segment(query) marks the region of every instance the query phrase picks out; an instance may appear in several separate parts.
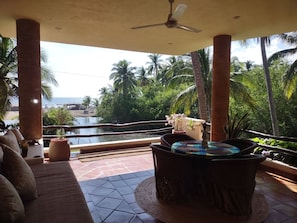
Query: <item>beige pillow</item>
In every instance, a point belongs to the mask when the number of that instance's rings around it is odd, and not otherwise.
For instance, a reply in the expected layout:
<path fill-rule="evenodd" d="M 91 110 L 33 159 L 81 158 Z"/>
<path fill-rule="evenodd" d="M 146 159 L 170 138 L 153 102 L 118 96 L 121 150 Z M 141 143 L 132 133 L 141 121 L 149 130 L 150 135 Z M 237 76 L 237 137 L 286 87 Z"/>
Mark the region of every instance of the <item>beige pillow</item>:
<path fill-rule="evenodd" d="M 20 197 L 18 193 L 12 184 L 4 176 L 0 174 L 0 222 L 3 223 L 13 223 L 22 222 L 22 221 L 25 217 L 25 213 L 24 206 Z"/>
<path fill-rule="evenodd" d="M 1 174 L 1 169 L 3 157 L 3 152 L 1 144 L 0 147 L 0 172 Z"/>
<path fill-rule="evenodd" d="M 5 135 L 1 136 L 0 137 L 0 142 L 6 145 L 15 151 L 19 153 L 20 153 L 20 149 L 19 144 L 15 135 L 11 130 L 8 130 Z"/>
<path fill-rule="evenodd" d="M 11 129 L 11 130 L 14 134 L 15 135 L 17 140 L 19 144 L 24 140 L 24 138 L 22 134 L 19 129 L 15 128 Z"/>
<path fill-rule="evenodd" d="M 32 171 L 28 164 L 25 161 L 21 156 L 20 154 L 12 150 L 8 147 L 6 146 L 2 146 L 3 152 L 4 153 L 3 157 L 2 170 L 3 174 L 14 186 L 18 192 L 23 202 L 29 201 L 37 198 L 36 182 Z"/>

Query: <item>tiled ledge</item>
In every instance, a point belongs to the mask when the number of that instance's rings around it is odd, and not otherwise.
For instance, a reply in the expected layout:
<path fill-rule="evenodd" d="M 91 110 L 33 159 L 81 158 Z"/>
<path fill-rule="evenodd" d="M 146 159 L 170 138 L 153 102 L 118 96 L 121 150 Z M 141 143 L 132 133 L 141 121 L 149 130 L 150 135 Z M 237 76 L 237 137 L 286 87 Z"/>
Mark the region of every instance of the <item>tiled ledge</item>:
<path fill-rule="evenodd" d="M 70 145 L 70 150 L 79 150 L 81 154 L 82 153 L 96 152 L 105 151 L 116 149 L 131 148 L 148 146 L 152 143 L 159 143 L 160 141 L 160 137 L 149 137 L 151 138 L 147 138 L 124 140 L 112 141 L 95 143 L 85 144 L 74 145 Z M 48 157 L 48 147 L 45 147 L 43 151 L 44 151 L 45 157 Z"/>
<path fill-rule="evenodd" d="M 134 139 L 126 140 L 110 141 L 106 142 L 94 143 L 87 144 L 73 145 L 70 146 L 71 149 L 80 150 L 81 153 L 102 151 L 114 149 L 127 148 L 137 147 L 148 146 L 152 143 L 155 143 L 160 142 L 160 137 L 151 137 L 149 138 Z"/>
<path fill-rule="evenodd" d="M 261 163 L 261 166 L 266 170 L 285 177 L 297 182 L 297 168 L 286 164 L 285 163 L 267 158 L 264 162 Z"/>

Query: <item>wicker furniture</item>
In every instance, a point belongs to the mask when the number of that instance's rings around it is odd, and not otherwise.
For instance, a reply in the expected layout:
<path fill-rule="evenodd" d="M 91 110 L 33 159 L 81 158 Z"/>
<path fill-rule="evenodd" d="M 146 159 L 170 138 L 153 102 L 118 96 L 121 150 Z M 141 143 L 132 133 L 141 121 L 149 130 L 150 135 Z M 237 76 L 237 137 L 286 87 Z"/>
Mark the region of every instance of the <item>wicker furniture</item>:
<path fill-rule="evenodd" d="M 251 207 L 252 197 L 254 192 L 255 184 L 256 184 L 255 179 L 256 174 L 259 163 L 265 160 L 265 157 L 258 155 L 246 155 L 240 157 L 224 159 L 215 159 L 211 160 L 207 172 L 207 176 L 209 201 L 216 207 L 222 210 L 226 213 L 234 215 L 246 216 L 250 215 L 252 210 Z"/>
<path fill-rule="evenodd" d="M 204 194 L 205 189 L 203 181 L 204 181 L 205 177 L 204 175 L 208 160 L 203 159 L 199 159 L 198 157 L 175 153 L 171 152 L 170 148 L 162 145 L 157 145 L 151 144 L 152 151 L 154 164 L 157 198 L 165 201 L 169 201 L 177 203 L 181 203 L 190 200 L 199 195 Z"/>
<path fill-rule="evenodd" d="M 240 149 L 240 153 L 236 155 L 239 156 L 241 155 L 253 153 L 254 149 L 259 145 L 257 143 L 247 139 L 240 139 L 236 138 L 234 139 L 229 139 L 221 141 L 222 143 L 226 143 L 235 146 Z"/>
<path fill-rule="evenodd" d="M 195 140 L 195 139 L 188 135 L 179 133 L 173 133 L 175 134 L 167 133 L 169 134 L 165 134 L 161 136 L 161 144 L 168 147 L 172 147 L 170 146 L 175 142 L 182 141 Z"/>
<path fill-rule="evenodd" d="M 158 199 L 167 202 L 175 203 L 202 202 L 220 209 L 227 214 L 242 216 L 247 216 L 251 214 L 251 201 L 253 196 L 255 185 L 255 176 L 259 163 L 265 160 L 264 156 L 250 154 L 237 157 L 230 156 L 227 158 L 215 158 L 211 159 L 206 157 L 186 154 L 176 153 L 171 152 L 171 148 L 167 146 L 155 144 L 151 144 L 154 163 L 155 178 L 156 186 L 156 195 Z"/>

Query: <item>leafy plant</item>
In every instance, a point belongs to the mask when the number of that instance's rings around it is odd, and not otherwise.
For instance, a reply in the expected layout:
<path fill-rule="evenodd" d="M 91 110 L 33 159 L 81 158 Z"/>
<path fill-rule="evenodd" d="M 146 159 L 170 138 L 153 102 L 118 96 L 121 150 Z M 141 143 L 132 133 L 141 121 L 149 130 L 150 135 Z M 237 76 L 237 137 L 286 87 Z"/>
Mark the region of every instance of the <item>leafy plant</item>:
<path fill-rule="evenodd" d="M 269 149 L 268 148 L 258 147 L 255 151 L 255 153 L 260 154 L 262 154 L 272 159 L 273 160 L 277 160 L 295 167 L 297 167 L 297 157 L 291 154 L 289 154 L 273 148 Z M 258 142 L 257 143 L 266 145 L 276 147 L 297 151 L 297 142 L 285 141 L 269 138 L 261 138 L 257 137 L 252 139 L 254 140 L 252 141 Z"/>
<path fill-rule="evenodd" d="M 56 131 L 56 135 L 57 134 L 59 139 L 63 139 L 65 135 L 65 131 L 64 128 L 61 127 L 61 128 Z"/>
<path fill-rule="evenodd" d="M 71 113 L 70 112 L 70 111 L 64 108 L 52 108 L 43 114 L 43 124 L 44 126 L 53 125 L 73 125 L 75 120 L 75 119 Z M 62 127 L 55 131 L 51 130 L 46 130 L 45 129 L 44 134 L 56 134 L 60 139 L 64 138 L 65 134 L 65 129 Z"/>
<path fill-rule="evenodd" d="M 246 113 L 241 117 L 237 114 L 232 117 L 231 118 L 228 114 L 228 120 L 226 125 L 224 128 L 224 130 L 227 136 L 227 139 L 239 138 L 242 134 L 243 132 L 249 128 L 250 124 L 248 118 L 248 114 Z"/>

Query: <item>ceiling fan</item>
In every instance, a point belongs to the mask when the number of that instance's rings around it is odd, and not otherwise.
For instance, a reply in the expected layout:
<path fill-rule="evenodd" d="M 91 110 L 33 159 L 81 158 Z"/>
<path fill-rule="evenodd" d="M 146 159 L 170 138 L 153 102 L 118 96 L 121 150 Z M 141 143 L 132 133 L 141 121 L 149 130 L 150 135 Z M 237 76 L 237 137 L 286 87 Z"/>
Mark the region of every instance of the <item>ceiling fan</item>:
<path fill-rule="evenodd" d="M 182 16 L 185 11 L 187 7 L 187 5 L 183 4 L 178 4 L 174 12 L 172 14 L 172 7 L 174 0 L 169 0 L 170 6 L 170 13 L 169 13 L 167 21 L 162 23 L 146 25 L 134 27 L 130 28 L 133 29 L 139 29 L 152 27 L 165 25 L 168 28 L 176 28 L 188 31 L 195 32 L 199 32 L 202 31 L 188 26 L 184 25 L 178 23 L 178 19 Z"/>

